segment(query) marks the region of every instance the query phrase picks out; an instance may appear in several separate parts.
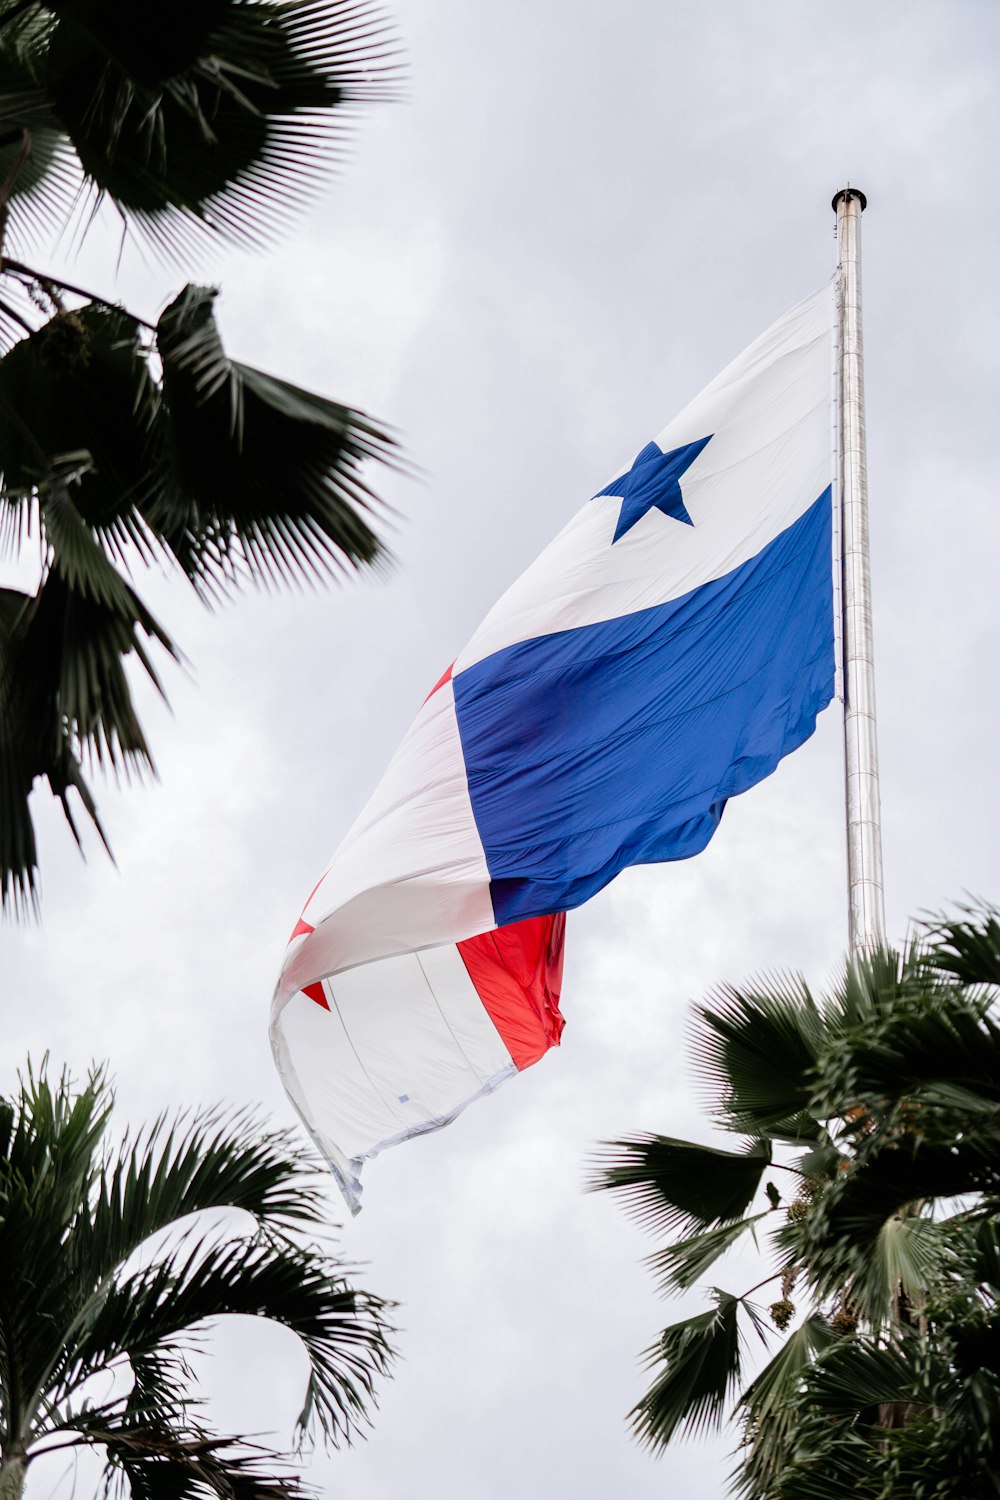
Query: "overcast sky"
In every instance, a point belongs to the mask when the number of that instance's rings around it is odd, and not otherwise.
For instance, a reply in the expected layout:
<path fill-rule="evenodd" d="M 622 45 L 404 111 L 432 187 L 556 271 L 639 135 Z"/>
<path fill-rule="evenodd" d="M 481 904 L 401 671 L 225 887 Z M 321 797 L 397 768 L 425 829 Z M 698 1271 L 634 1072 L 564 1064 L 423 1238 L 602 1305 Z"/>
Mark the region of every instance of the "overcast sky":
<path fill-rule="evenodd" d="M 999 8 L 985 3 L 606 0 L 397 0 L 395 15 L 409 60 L 408 100 L 367 117 L 347 173 L 272 255 L 223 255 L 190 270 L 150 270 L 127 246 L 116 283 L 113 241 L 92 238 L 75 272 L 149 316 L 189 277 L 222 281 L 220 317 L 231 353 L 379 415 L 397 429 L 423 480 L 372 475 L 398 511 L 393 573 L 327 592 L 247 597 L 210 616 L 178 584 L 148 579 L 145 594 L 188 653 L 190 672 L 166 671 L 172 712 L 142 695 L 161 780 L 155 788 L 99 789 L 118 868 L 90 841 L 85 865 L 42 794 L 43 925 L 3 929 L 3 1087 L 29 1052 L 82 1070 L 97 1056 L 117 1074 L 122 1119 L 215 1100 L 258 1101 L 276 1121 L 292 1121 L 266 1043 L 269 998 L 288 931 L 335 844 L 360 808 L 425 694 L 499 594 L 571 514 L 741 348 L 833 270 L 833 192 L 848 181 L 864 188 L 864 305 L 876 644 L 889 931 L 900 939 L 911 916 L 972 894 L 1000 899 L 996 786 L 999 507 L 996 493 Z M 640 1259 L 651 1247 L 608 1198 L 581 1194 L 584 1161 L 596 1141 L 638 1129 L 707 1136 L 684 1055 L 688 1005 L 718 982 L 784 966 L 823 984 L 846 945 L 840 722 L 832 706 L 811 741 L 762 786 L 731 803 L 709 851 L 692 862 L 631 871 L 569 920 L 563 1047 L 442 1132 L 393 1151 L 366 1169 L 366 1210 L 341 1235 L 368 1284 L 400 1300 L 403 1356 L 367 1444 L 309 1464 L 310 1480 L 340 1500 L 652 1500 L 665 1494 L 712 1500 L 723 1493 L 727 1443 L 679 1445 L 654 1462 L 628 1440 L 622 1418 L 645 1386 L 637 1355 L 686 1306 L 659 1303 Z M 204 1372 L 222 1423 L 288 1438 L 305 1376 L 295 1344 L 281 1331 L 241 1328 L 220 1337 Z M 34 1476 L 33 1493 L 68 1500 L 73 1476 L 56 1463 Z M 722 1265 L 718 1284 L 743 1291 L 753 1268 Z"/>

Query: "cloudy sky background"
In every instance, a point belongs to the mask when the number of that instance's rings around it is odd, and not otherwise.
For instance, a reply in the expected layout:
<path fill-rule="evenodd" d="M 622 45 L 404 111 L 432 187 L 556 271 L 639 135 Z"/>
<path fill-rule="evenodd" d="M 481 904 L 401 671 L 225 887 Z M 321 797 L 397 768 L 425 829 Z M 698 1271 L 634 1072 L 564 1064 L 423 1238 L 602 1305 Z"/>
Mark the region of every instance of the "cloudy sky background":
<path fill-rule="evenodd" d="M 1000 12 L 994 4 L 914 0 L 666 5 L 632 0 L 515 0 L 468 7 L 451 0 L 396 0 L 408 61 L 409 101 L 372 114 L 358 132 L 351 169 L 272 255 L 219 255 L 188 271 L 151 268 L 128 246 L 116 281 L 114 238 L 91 238 L 74 275 L 151 316 L 188 277 L 222 281 L 220 316 L 231 354 L 366 409 L 395 425 L 423 480 L 372 476 L 398 512 L 393 573 L 324 592 L 250 595 L 210 616 L 175 582 L 147 579 L 144 593 L 189 655 L 189 671 L 166 670 L 171 711 L 143 692 L 160 784 L 99 795 L 118 868 L 90 841 L 84 866 L 54 810 L 38 797 L 45 916 L 40 927 L 2 930 L 4 1088 L 28 1053 L 74 1067 L 109 1058 L 124 1120 L 214 1100 L 257 1101 L 278 1122 L 293 1119 L 272 1068 L 265 1031 L 270 993 L 288 930 L 331 851 L 367 796 L 422 698 L 498 595 L 572 513 L 748 341 L 829 275 L 836 259 L 830 196 L 849 179 L 868 193 L 863 239 L 873 569 L 889 933 L 900 939 L 911 916 L 971 893 L 1000 899 L 995 813 L 998 512 L 995 473 Z M 342 1248 L 372 1286 L 400 1300 L 402 1362 L 367 1444 L 309 1464 L 311 1482 L 343 1500 L 478 1500 L 722 1495 L 727 1441 L 679 1446 L 653 1462 L 626 1438 L 622 1417 L 644 1386 L 637 1355 L 685 1307 L 659 1304 L 639 1259 L 650 1247 L 607 1198 L 581 1194 L 585 1158 L 597 1141 L 639 1128 L 709 1136 L 686 1067 L 687 1005 L 717 982 L 780 966 L 803 970 L 821 985 L 846 945 L 840 723 L 831 708 L 810 743 L 762 786 L 731 804 L 710 850 L 693 862 L 629 872 L 569 921 L 564 1047 L 436 1136 L 406 1145 L 367 1168 L 365 1212 L 342 1230 Z M 288 1437 L 302 1391 L 302 1357 L 284 1332 L 241 1327 L 219 1336 L 203 1373 L 222 1424 Z M 69 1496 L 75 1475 L 58 1461 L 33 1475 L 33 1495 Z M 754 1268 L 737 1264 L 716 1279 L 742 1291 Z"/>

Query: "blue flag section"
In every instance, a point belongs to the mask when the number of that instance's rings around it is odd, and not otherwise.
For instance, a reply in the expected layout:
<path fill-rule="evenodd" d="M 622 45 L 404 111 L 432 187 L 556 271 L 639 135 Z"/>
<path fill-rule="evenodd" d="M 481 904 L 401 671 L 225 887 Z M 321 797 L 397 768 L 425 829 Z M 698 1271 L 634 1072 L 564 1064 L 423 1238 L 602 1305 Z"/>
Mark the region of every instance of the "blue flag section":
<path fill-rule="evenodd" d="M 686 858 L 703 850 L 715 830 L 728 798 L 751 788 L 812 733 L 817 715 L 834 695 L 834 652 L 831 553 L 831 493 L 829 488 L 802 516 L 752 559 L 722 577 L 669 602 L 626 616 L 518 643 L 470 667 L 455 681 L 455 706 L 473 810 L 490 874 L 492 900 L 498 925 L 580 905 L 628 865 Z"/>

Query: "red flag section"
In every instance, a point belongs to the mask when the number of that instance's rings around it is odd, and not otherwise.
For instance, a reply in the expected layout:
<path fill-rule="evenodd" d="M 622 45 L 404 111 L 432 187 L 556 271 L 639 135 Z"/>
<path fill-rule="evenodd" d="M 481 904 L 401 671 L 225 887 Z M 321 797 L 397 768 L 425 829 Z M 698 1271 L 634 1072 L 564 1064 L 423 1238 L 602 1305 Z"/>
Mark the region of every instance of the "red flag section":
<path fill-rule="evenodd" d="M 558 1045 L 565 1021 L 559 1010 L 564 950 L 565 912 L 515 922 L 456 944 L 473 984 L 519 1071 L 538 1061 L 551 1046 Z"/>

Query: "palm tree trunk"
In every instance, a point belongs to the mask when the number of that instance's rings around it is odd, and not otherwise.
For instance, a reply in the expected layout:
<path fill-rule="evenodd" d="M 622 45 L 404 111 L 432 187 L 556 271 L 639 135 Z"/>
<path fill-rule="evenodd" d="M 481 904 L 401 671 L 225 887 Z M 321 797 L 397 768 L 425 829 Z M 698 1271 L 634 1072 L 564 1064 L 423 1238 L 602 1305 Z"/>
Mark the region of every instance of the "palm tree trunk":
<path fill-rule="evenodd" d="M 27 1456 L 21 1450 L 5 1454 L 0 1462 L 0 1500 L 20 1500 L 23 1492 L 28 1462 Z"/>

